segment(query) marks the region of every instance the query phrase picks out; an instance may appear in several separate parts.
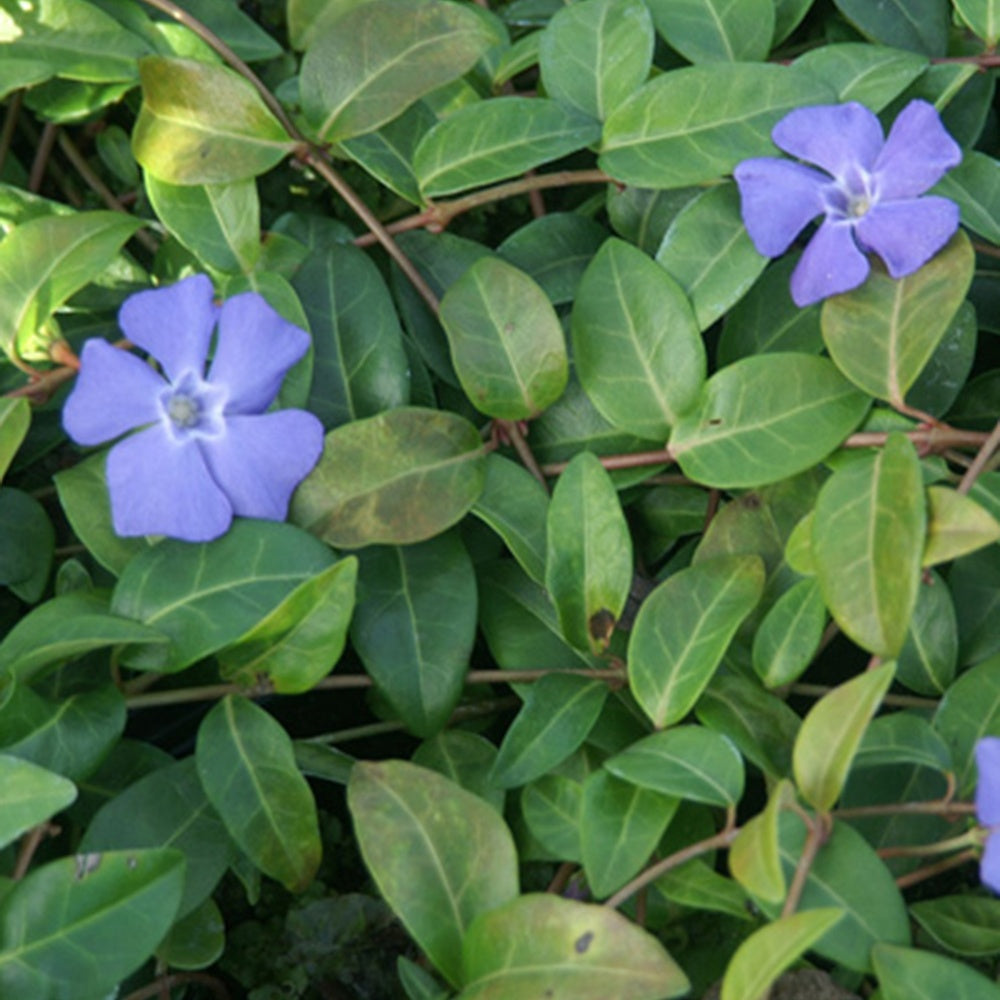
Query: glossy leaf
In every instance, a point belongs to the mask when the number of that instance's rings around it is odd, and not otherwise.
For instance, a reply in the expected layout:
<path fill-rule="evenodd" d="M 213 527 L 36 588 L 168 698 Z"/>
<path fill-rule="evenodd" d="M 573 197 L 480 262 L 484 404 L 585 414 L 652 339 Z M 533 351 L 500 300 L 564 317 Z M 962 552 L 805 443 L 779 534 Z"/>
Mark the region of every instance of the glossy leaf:
<path fill-rule="evenodd" d="M 521 793 L 520 806 L 524 820 L 531 833 L 556 860 L 581 862 L 580 828 L 583 790 L 582 784 L 562 775 L 550 773 L 525 786 Z"/>
<path fill-rule="evenodd" d="M 865 0 L 835 0 L 836 7 L 862 34 L 874 41 L 892 45 L 933 56 L 943 55 L 946 49 L 949 23 L 949 5 L 938 0 L 892 0 L 874 5 Z"/>
<path fill-rule="evenodd" d="M 414 152 L 413 165 L 422 193 L 429 197 L 437 197 L 503 180 L 565 156 L 597 141 L 601 131 L 599 125 L 581 112 L 546 99 L 509 96 L 468 105 L 434 125 L 423 137 Z"/>
<path fill-rule="evenodd" d="M 410 544 L 439 534 L 463 517 L 482 492 L 485 475 L 485 454 L 476 427 L 454 413 L 404 406 L 335 429 L 327 434 L 324 452 L 318 464 L 294 494 L 290 518 L 336 547 L 357 548 L 372 544 Z"/>
<path fill-rule="evenodd" d="M 1000 900 L 959 894 L 918 901 L 910 905 L 910 913 L 935 941 L 951 952 L 967 956 L 988 956 L 1000 951 Z"/>
<path fill-rule="evenodd" d="M 497 748 L 487 739 L 479 734 L 460 729 L 453 728 L 443 730 L 419 745 L 411 758 L 413 764 L 435 771 L 488 802 L 502 815 L 506 796 L 504 790 L 491 781 L 490 774 L 497 757 Z"/>
<path fill-rule="evenodd" d="M 897 96 L 927 68 L 929 59 L 914 52 L 887 46 L 851 42 L 818 46 L 798 58 L 794 65 L 825 81 L 833 87 L 840 102 L 858 101 L 878 113 Z"/>
<path fill-rule="evenodd" d="M 475 636 L 477 593 L 472 563 L 459 537 L 454 532 L 412 546 L 368 548 L 361 553 L 357 604 L 351 629 L 352 643 L 379 691 L 405 724 L 415 735 L 430 737 L 445 725 L 461 694 Z"/>
<path fill-rule="evenodd" d="M 953 0 L 956 11 L 962 19 L 977 36 L 985 41 L 988 49 L 995 48 L 997 40 L 1000 36 L 1000 7 L 995 0 Z"/>
<path fill-rule="evenodd" d="M 225 924 L 222 914 L 214 901 L 210 897 L 199 907 L 183 918 L 177 921 L 157 948 L 156 958 L 174 969 L 187 970 L 203 969 L 214 964 L 222 955 L 225 945 Z"/>
<path fill-rule="evenodd" d="M 876 943 L 872 951 L 872 961 L 884 1000 L 934 1000 L 943 994 L 954 1000 L 1000 1000 L 1000 985 L 968 965 L 929 951 L 895 946 L 889 943 Z"/>
<path fill-rule="evenodd" d="M 964 299 L 973 276 L 974 256 L 969 239 L 961 231 L 938 255 L 911 276 L 895 280 L 881 269 L 874 270 L 865 283 L 853 291 L 827 299 L 822 310 L 823 337 L 833 360 L 849 379 L 866 393 L 897 405 L 903 403 L 907 392 L 921 373 Z"/>
<path fill-rule="evenodd" d="M 304 113 L 320 141 L 334 142 L 372 131 L 398 115 L 419 98 L 467 72 L 493 41 L 485 26 L 475 14 L 454 4 L 439 2 L 415 3 L 374 0 L 357 6 L 340 17 L 322 22 L 311 41 L 302 64 L 300 88 Z"/>
<path fill-rule="evenodd" d="M 665 873 L 653 882 L 657 891 L 670 901 L 689 908 L 724 914 L 742 921 L 750 920 L 747 895 L 735 881 L 718 873 L 704 860 L 697 858 Z"/>
<path fill-rule="evenodd" d="M 297 694 L 307 691 L 332 670 L 343 652 L 354 606 L 357 559 L 351 557 L 341 560 L 297 587 L 273 610 L 219 654 L 221 675 L 252 686 L 266 677 L 278 694 Z"/>
<path fill-rule="evenodd" d="M 857 750 L 853 766 L 859 768 L 904 763 L 911 763 L 935 769 L 943 773 L 950 772 L 952 765 L 950 754 L 942 738 L 936 733 L 927 719 L 918 714 L 902 711 L 880 716 L 871 721 Z"/>
<path fill-rule="evenodd" d="M 455 370 L 466 394 L 478 410 L 498 419 L 517 420 L 534 417 L 561 396 L 569 377 L 564 335 L 555 311 L 541 288 L 527 274 L 498 258 L 484 257 L 472 265 L 449 289 L 441 303 L 439 317 L 447 335 Z"/>
<path fill-rule="evenodd" d="M 990 544 L 1000 539 L 1000 523 L 979 504 L 966 495 L 944 486 L 930 486 L 927 490 L 927 539 L 921 564 L 926 567 L 953 560 Z"/>
<path fill-rule="evenodd" d="M 1000 222 L 997 217 L 1000 206 L 1000 162 L 984 153 L 974 150 L 967 150 L 961 163 L 944 177 L 935 188 L 935 192 L 951 199 L 959 206 L 963 223 L 974 232 L 992 242 L 1000 241 Z"/>
<path fill-rule="evenodd" d="M 536 893 L 523 896 L 479 917 L 470 929 L 462 948 L 465 986 L 459 1000 L 518 1000 L 530 996 L 572 997 L 576 1000 L 658 1000 L 685 995 L 689 988 L 688 980 L 657 939 L 613 910 L 552 895 Z"/>
<path fill-rule="evenodd" d="M 148 55 L 139 65 L 143 89 L 143 104 L 132 134 L 132 150 L 138 162 L 155 176 L 172 184 L 223 184 L 254 177 L 277 165 L 294 147 L 294 143 L 251 85 L 230 69 L 197 60 Z M 211 102 L 200 97 L 211 93 Z"/>
<path fill-rule="evenodd" d="M 285 524 L 258 520 L 238 520 L 227 534 L 215 541 L 196 545 L 168 539 L 131 560 L 112 593 L 111 612 L 141 622 L 170 637 L 169 650 L 151 645 L 127 650 L 122 661 L 135 668 L 174 672 L 233 642 L 273 611 L 297 586 L 328 568 L 335 560 L 328 548 L 302 531 Z"/>
<path fill-rule="evenodd" d="M 573 308 L 572 323 L 574 362 L 583 388 L 600 413 L 616 426 L 645 438 L 665 438 L 671 425 L 694 404 L 705 378 L 706 364 L 705 351 L 689 301 L 677 283 L 643 253 L 622 240 L 609 239 L 595 256 L 582 279 Z"/>
<path fill-rule="evenodd" d="M 912 445 L 902 434 L 891 435 L 881 451 L 840 468 L 824 485 L 817 500 L 812 529 L 812 549 L 823 598 L 835 621 L 853 641 L 877 656 L 894 657 L 902 648 L 918 593 L 926 516 L 919 460 Z"/>
<path fill-rule="evenodd" d="M 699 329 L 704 331 L 741 298 L 763 271 L 767 261 L 753 246 L 740 213 L 740 197 L 735 183 L 724 183 L 710 188 L 688 204 L 671 223 L 656 254 L 656 260 L 678 283 L 691 302 Z"/>
<path fill-rule="evenodd" d="M 829 454 L 859 423 L 871 401 L 852 387 L 827 359 L 798 354 L 776 353 L 744 358 L 718 371 L 704 386 L 700 402 L 676 423 L 669 444 L 685 474 L 699 483 L 722 488 L 757 486 L 787 478 L 816 464 Z"/>
<path fill-rule="evenodd" d="M 72 803 L 77 798 L 77 790 L 73 783 L 60 775 L 15 756 L 0 754 L 0 785 L 3 789 L 4 810 L 0 814 L 0 847 L 4 847 L 33 827 L 48 820 Z"/>
<path fill-rule="evenodd" d="M 736 880 L 751 894 L 770 903 L 781 903 L 785 898 L 786 882 L 781 863 L 779 833 L 779 822 L 782 809 L 795 794 L 793 785 L 786 779 L 782 779 L 772 790 L 764 810 L 744 823 L 730 846 L 728 857 L 729 868 Z"/>
<path fill-rule="evenodd" d="M 170 184 L 147 172 L 145 176 L 146 191 L 156 215 L 167 229 L 208 268 L 226 272 L 250 272 L 260 254 L 260 209 L 255 182 L 251 179 L 225 184 L 191 185 Z"/>
<path fill-rule="evenodd" d="M 727 966 L 721 989 L 721 1000 L 755 1000 L 766 993 L 777 978 L 841 919 L 842 912 L 837 906 L 807 910 L 782 917 L 755 932 L 741 944 Z"/>
<path fill-rule="evenodd" d="M 611 480 L 597 458 L 583 451 L 573 459 L 557 481 L 549 506 L 547 524 L 546 588 L 556 609 L 563 635 L 570 644 L 579 649 L 588 649 L 595 655 L 606 647 L 627 600 L 633 573 L 631 543 L 627 525 Z"/>
<path fill-rule="evenodd" d="M 46 357 L 32 350 L 32 339 L 54 311 L 83 286 L 97 278 L 114 259 L 122 246 L 142 225 L 141 221 L 117 212 L 95 211 L 69 215 L 46 215 L 22 223 L 5 236 L 0 247 L 0 304 L 5 320 L 0 336 L 0 349 L 9 356 Z"/>
<path fill-rule="evenodd" d="M 676 573 L 657 587 L 643 603 L 633 627 L 628 650 L 628 675 L 633 696 L 656 727 L 661 728 L 681 720 L 693 707 L 718 666 L 736 629 L 757 603 L 764 587 L 764 567 L 758 556 L 726 556 L 709 560 Z"/>
<path fill-rule="evenodd" d="M 897 660 L 896 679 L 911 690 L 932 697 L 940 697 L 948 688 L 955 676 L 958 657 L 958 632 L 955 608 L 947 583 L 935 572 L 922 574 L 921 583 L 906 639 Z"/>
<path fill-rule="evenodd" d="M 650 69 L 655 39 L 652 20 L 646 6 L 637 0 L 587 0 L 557 12 L 541 36 L 538 52 L 543 84 L 547 93 L 561 103 L 601 121 L 645 81 Z"/>
<path fill-rule="evenodd" d="M 28 430 L 30 422 L 30 406 L 26 398 L 9 398 L 0 399 L 0 483 L 10 465 Z"/>
<path fill-rule="evenodd" d="M 770 49 L 775 25 L 775 6 L 772 0 L 738 0 L 732 3 L 721 0 L 652 0 L 650 7 L 658 31 L 670 45 L 692 63 L 753 61 L 765 59 Z"/>
<path fill-rule="evenodd" d="M 6 894 L 0 907 L 0 989 L 6 997 L 39 1000 L 74 1000 L 109 995 L 123 979 L 149 957 L 171 925 L 181 897 L 184 867 L 183 854 L 170 848 L 75 855 L 54 861 L 32 871 Z"/>
<path fill-rule="evenodd" d="M 491 806 L 434 772 L 401 761 L 360 762 L 354 767 L 348 789 L 348 801 L 363 859 L 387 902 L 440 972 L 455 986 L 471 977 L 463 973 L 462 947 L 472 920 L 513 900 L 518 894 L 517 860 L 509 829 Z"/>
<path fill-rule="evenodd" d="M 640 870 L 648 860 L 677 809 L 680 800 L 623 781 L 605 770 L 597 770 L 584 781 L 580 820 L 580 832 L 582 859 L 589 887 L 596 898 L 604 898 L 621 887 Z"/>
<path fill-rule="evenodd" d="M 804 718 L 793 752 L 793 768 L 798 789 L 807 802 L 820 812 L 828 812 L 839 798 L 851 763 L 868 725 L 893 679 L 895 667 L 894 663 L 885 663 L 839 685 L 816 702 Z"/>
<path fill-rule="evenodd" d="M 706 728 L 690 725 L 682 725 L 649 735 L 606 761 L 604 765 L 611 773 L 628 782 L 688 801 L 694 801 L 722 807 L 734 807 L 742 796 L 744 781 L 742 758 L 733 744 L 725 737 Z"/>
<path fill-rule="evenodd" d="M 769 133 L 774 124 L 795 106 L 829 103 L 836 98 L 827 85 L 808 74 L 791 68 L 750 63 L 700 65 L 667 72 L 644 85 L 609 116 L 604 129 L 599 165 L 615 179 L 641 187 L 666 188 L 703 183 L 727 174 L 744 158 L 774 155 Z"/>
<path fill-rule="evenodd" d="M 526 784 L 550 771 L 579 747 L 587 737 L 603 706 L 608 692 L 608 684 L 599 680 L 588 680 L 585 676 L 564 675 L 554 672 L 544 676 L 530 686 L 522 708 L 505 733 L 491 776 L 492 783 L 504 788 L 511 788 Z"/>
<path fill-rule="evenodd" d="M 752 650 L 753 668 L 766 686 L 772 688 L 795 682 L 807 668 L 819 648 L 826 621 L 825 605 L 817 582 L 813 579 L 804 579 L 795 584 L 779 597 L 766 614 L 754 636 Z"/>
<path fill-rule="evenodd" d="M 53 525 L 41 504 L 26 492 L 9 487 L 0 487 L 0 537 L 3 541 L 0 547 L 0 586 L 6 585 L 18 598 L 30 604 L 36 603 L 42 597 L 51 572 L 55 543 L 55 535 Z"/>
<path fill-rule="evenodd" d="M 207 714 L 199 726 L 195 756 L 198 774 L 205 792 L 236 844 L 263 873 L 281 882 L 290 891 L 301 892 L 310 884 L 320 862 L 321 848 L 316 807 L 308 785 L 296 767 L 291 740 L 281 725 L 262 709 L 244 697 L 228 695 Z"/>

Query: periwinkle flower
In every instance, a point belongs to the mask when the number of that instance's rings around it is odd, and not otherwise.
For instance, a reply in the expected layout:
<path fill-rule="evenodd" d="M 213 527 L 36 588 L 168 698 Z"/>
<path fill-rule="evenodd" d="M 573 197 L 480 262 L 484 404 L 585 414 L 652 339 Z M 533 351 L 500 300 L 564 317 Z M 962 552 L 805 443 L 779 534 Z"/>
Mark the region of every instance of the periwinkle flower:
<path fill-rule="evenodd" d="M 309 350 L 309 335 L 280 316 L 257 292 L 232 296 L 219 308 L 213 302 L 213 286 L 205 275 L 194 275 L 173 285 L 132 294 L 121 306 L 118 322 L 127 338 L 161 364 L 162 374 L 141 359 L 100 339 L 88 339 L 81 353 L 79 376 L 62 412 L 65 430 L 80 445 L 99 445 L 136 429 L 108 452 L 106 470 L 114 529 L 121 536 L 160 534 L 188 541 L 208 541 L 226 532 L 234 515 L 283 521 L 292 491 L 317 462 L 323 447 L 323 428 L 314 414 L 292 409 L 265 412 L 277 395 L 286 372 Z M 218 334 L 208 375 L 204 371 L 217 324 Z"/>
<path fill-rule="evenodd" d="M 877 252 L 895 280 L 915 272 L 946 244 L 959 225 L 959 209 L 950 199 L 923 194 L 963 158 L 960 148 L 946 131 L 935 108 L 923 100 L 913 100 L 899 113 L 886 139 L 875 113 L 858 103 L 802 107 L 787 114 L 772 129 L 772 139 L 781 150 L 826 172 L 784 158 L 745 159 L 733 172 L 741 194 L 743 220 L 758 252 L 771 258 L 783 254 L 806 225 L 822 214 L 824 218 L 806 247 L 791 277 L 791 293 L 796 305 L 805 306 L 862 285 L 870 271 L 867 252 Z"/>
<path fill-rule="evenodd" d="M 1000 893 L 1000 738 L 986 736 L 977 742 L 975 749 L 978 778 L 975 799 L 975 806 L 978 823 L 989 831 L 985 841 L 980 866 L 980 875 L 982 883 L 995 892 Z"/>

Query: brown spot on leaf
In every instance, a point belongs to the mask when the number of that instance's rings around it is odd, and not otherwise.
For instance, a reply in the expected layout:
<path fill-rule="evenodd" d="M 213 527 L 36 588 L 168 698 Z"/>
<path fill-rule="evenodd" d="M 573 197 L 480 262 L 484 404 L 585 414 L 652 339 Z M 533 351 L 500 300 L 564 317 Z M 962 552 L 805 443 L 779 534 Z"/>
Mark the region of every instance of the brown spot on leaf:
<path fill-rule="evenodd" d="M 607 609 L 601 609 L 591 616 L 588 622 L 588 630 L 590 635 L 595 641 L 606 643 L 609 641 L 615 625 L 616 620 L 614 615 Z"/>
<path fill-rule="evenodd" d="M 755 510 L 760 508 L 762 503 L 760 496 L 757 493 L 749 492 L 742 497 L 740 501 L 744 507 L 751 510 Z"/>
<path fill-rule="evenodd" d="M 579 937 L 574 944 L 575 951 L 579 954 L 584 954 L 589 948 L 594 938 L 594 932 L 588 931 Z"/>

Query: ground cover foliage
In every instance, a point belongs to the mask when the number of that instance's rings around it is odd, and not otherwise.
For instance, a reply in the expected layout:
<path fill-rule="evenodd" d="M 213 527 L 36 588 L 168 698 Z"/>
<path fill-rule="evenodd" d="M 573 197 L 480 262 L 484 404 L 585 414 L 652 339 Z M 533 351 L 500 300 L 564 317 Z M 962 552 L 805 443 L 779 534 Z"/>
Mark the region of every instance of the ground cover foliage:
<path fill-rule="evenodd" d="M 1000 902 L 980 880 L 979 859 L 998 811 L 996 781 L 976 819 L 977 743 L 1000 734 L 1000 164 L 994 89 L 999 0 L 518 0 L 475 3 L 444 0 L 0 0 L 0 957 L 0 995 L 9 1000 L 175 997 L 644 1000 L 682 996 L 758 1000 L 790 970 L 838 996 L 999 999 Z M 308 411 L 324 425 L 323 455 L 295 491 L 286 520 L 241 517 L 211 542 L 116 534 L 105 473 L 108 448 L 74 444 L 61 421 L 87 339 L 101 338 L 132 355 L 116 317 L 130 295 L 206 274 L 220 303 L 252 291 L 311 340 L 281 386 L 277 409 Z M 799 308 L 788 285 L 813 228 L 775 260 L 759 254 L 744 224 L 734 170 L 747 159 L 781 156 L 770 130 L 793 109 L 857 102 L 890 124 L 916 100 L 935 108 L 962 157 L 929 192 L 959 206 L 962 227 L 923 267 L 894 279 L 875 255 L 859 287 Z M 159 508 L 183 512 L 203 487 L 177 477 L 160 485 Z M 110 379 L 108 409 L 133 392 Z M 162 316 L 183 344 L 184 314 Z"/>

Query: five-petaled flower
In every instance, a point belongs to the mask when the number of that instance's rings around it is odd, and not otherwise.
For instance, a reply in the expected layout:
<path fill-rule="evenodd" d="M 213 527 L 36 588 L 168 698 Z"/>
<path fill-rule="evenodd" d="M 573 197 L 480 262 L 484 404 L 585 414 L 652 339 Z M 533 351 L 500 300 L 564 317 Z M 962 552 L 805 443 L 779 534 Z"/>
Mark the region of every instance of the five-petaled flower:
<path fill-rule="evenodd" d="M 68 434 L 81 445 L 98 445 L 143 427 L 118 443 L 108 452 L 106 470 L 114 529 L 121 536 L 160 534 L 189 541 L 208 541 L 226 532 L 234 515 L 284 520 L 292 491 L 317 462 L 323 447 L 323 427 L 314 414 L 292 409 L 265 412 L 277 395 L 286 372 L 308 351 L 310 335 L 282 318 L 260 295 L 252 291 L 229 298 L 220 308 L 214 304 L 212 282 L 204 275 L 193 275 L 171 286 L 135 293 L 122 304 L 118 322 L 130 341 L 160 363 L 162 374 L 136 356 L 101 339 L 89 339 L 82 348 L 79 378 L 64 407 L 63 420 Z M 216 324 L 219 330 L 207 376 L 204 372 Z"/>
<path fill-rule="evenodd" d="M 805 306 L 862 285 L 870 272 L 866 253 L 873 251 L 883 259 L 891 277 L 898 279 L 916 271 L 946 244 L 959 226 L 959 208 L 947 198 L 923 194 L 963 158 L 961 150 L 945 129 L 933 105 L 914 99 L 899 113 L 886 139 L 875 113 L 858 103 L 804 107 L 792 111 L 775 125 L 771 138 L 780 149 L 827 172 L 780 158 L 745 159 L 733 172 L 742 200 L 742 216 L 751 239 L 760 253 L 771 258 L 783 254 L 806 225 L 821 214 L 825 217 L 805 249 L 791 277 L 791 293 L 796 305 Z"/>
<path fill-rule="evenodd" d="M 995 892 L 1000 893 L 1000 738 L 986 736 L 977 742 L 975 749 L 978 777 L 975 799 L 976 814 L 980 825 L 988 831 L 980 864 L 980 875 L 982 883 Z"/>

